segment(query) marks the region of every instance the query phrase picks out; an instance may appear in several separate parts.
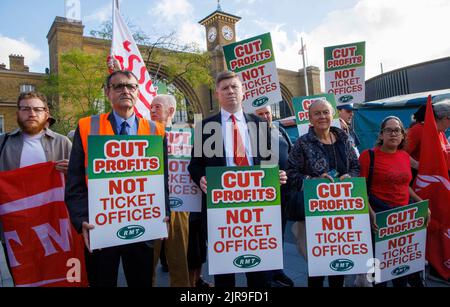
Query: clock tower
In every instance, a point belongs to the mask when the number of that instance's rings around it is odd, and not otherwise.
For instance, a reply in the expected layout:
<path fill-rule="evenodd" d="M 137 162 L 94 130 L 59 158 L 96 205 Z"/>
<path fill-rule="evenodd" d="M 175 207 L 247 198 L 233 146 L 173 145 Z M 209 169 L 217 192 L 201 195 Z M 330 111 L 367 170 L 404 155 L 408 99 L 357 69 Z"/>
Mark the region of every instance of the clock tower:
<path fill-rule="evenodd" d="M 220 0 L 219 0 L 217 10 L 199 22 L 199 23 L 205 27 L 206 31 L 207 51 L 212 53 L 212 75 L 215 77 L 218 73 L 227 70 L 223 52 L 222 46 L 236 42 L 236 25 L 242 18 L 225 12 L 221 9 Z"/>
<path fill-rule="evenodd" d="M 223 46 L 231 43 L 236 42 L 236 26 L 237 22 L 241 20 L 241 17 L 235 16 L 224 12 L 221 7 L 219 0 L 217 10 L 199 22 L 202 26 L 203 25 L 206 29 L 207 51 L 212 51 L 216 50 L 219 46 Z"/>

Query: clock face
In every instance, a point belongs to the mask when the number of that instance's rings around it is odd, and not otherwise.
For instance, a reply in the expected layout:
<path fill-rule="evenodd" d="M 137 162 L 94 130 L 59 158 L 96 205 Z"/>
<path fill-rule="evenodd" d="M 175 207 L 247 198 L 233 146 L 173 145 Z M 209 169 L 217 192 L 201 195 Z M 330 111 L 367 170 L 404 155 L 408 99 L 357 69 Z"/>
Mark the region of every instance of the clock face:
<path fill-rule="evenodd" d="M 209 29 L 208 34 L 208 41 L 210 42 L 214 42 L 216 40 L 217 34 L 217 29 L 214 27 L 213 27 Z"/>
<path fill-rule="evenodd" d="M 234 33 L 230 26 L 224 26 L 222 29 L 222 33 L 224 38 L 229 41 L 233 39 L 234 35 Z"/>

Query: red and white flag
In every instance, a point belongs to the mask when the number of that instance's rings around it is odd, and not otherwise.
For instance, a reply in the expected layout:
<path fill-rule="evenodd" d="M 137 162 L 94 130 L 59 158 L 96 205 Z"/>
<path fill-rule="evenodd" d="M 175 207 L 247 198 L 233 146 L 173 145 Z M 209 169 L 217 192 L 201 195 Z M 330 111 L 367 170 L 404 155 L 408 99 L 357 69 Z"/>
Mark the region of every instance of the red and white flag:
<path fill-rule="evenodd" d="M 84 259 L 84 243 L 82 238 L 71 225 L 67 209 L 64 200 L 64 187 L 65 183 L 63 175 L 56 170 L 53 161 L 11 171 L 0 172 L 0 219 L 3 225 L 6 247 L 13 278 L 15 285 L 19 287 L 84 287 L 88 285 Z"/>
<path fill-rule="evenodd" d="M 117 0 L 113 0 L 113 33 L 111 53 L 107 63 L 110 63 L 114 58 L 117 62 L 121 70 L 128 70 L 133 72 L 138 78 L 140 94 L 139 99 L 135 107 L 135 113 L 139 116 L 150 120 L 151 103 L 153 99 L 157 94 L 157 91 L 153 85 L 153 82 L 148 72 L 144 61 L 137 45 L 131 33 L 119 12 Z"/>
<path fill-rule="evenodd" d="M 428 229 L 427 244 L 427 259 L 445 280 L 450 278 L 450 184 L 447 165 L 439 135 L 432 106 L 432 98 L 429 96 L 425 122 L 421 144 L 421 152 L 419 172 L 414 187 L 417 194 L 423 199 L 429 199 L 430 203 L 431 219 Z"/>

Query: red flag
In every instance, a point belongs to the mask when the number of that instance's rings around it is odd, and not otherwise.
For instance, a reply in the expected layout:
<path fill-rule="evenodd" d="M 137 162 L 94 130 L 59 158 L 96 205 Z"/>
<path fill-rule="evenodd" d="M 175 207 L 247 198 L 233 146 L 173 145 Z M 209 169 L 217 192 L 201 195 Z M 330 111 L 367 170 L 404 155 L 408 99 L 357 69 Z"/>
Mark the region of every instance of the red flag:
<path fill-rule="evenodd" d="M 15 285 L 21 287 L 87 287 L 87 277 L 85 270 L 83 240 L 71 225 L 64 200 L 64 176 L 56 170 L 54 162 L 49 162 L 15 170 L 14 171 L 0 172 L 0 219 L 3 224 L 6 247 Z"/>
<path fill-rule="evenodd" d="M 450 277 L 450 183 L 448 173 L 448 169 L 442 147 L 436 123 L 432 106 L 432 98 L 429 96 L 425 122 L 421 144 L 421 148 L 420 169 L 414 187 L 417 194 L 423 199 L 429 199 L 430 203 L 431 219 L 428 229 L 427 244 L 427 259 L 439 273 L 443 277 L 448 280 Z"/>

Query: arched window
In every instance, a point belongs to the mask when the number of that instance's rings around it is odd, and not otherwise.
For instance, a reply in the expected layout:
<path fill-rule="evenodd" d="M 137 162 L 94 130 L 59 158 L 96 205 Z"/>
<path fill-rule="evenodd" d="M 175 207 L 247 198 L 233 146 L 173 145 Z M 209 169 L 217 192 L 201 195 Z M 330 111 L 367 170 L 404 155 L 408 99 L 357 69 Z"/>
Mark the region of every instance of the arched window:
<path fill-rule="evenodd" d="M 277 120 L 286 118 L 292 116 L 293 114 L 287 102 L 283 100 L 283 101 L 280 102 L 272 105 L 271 107 L 272 107 L 273 120 Z"/>

